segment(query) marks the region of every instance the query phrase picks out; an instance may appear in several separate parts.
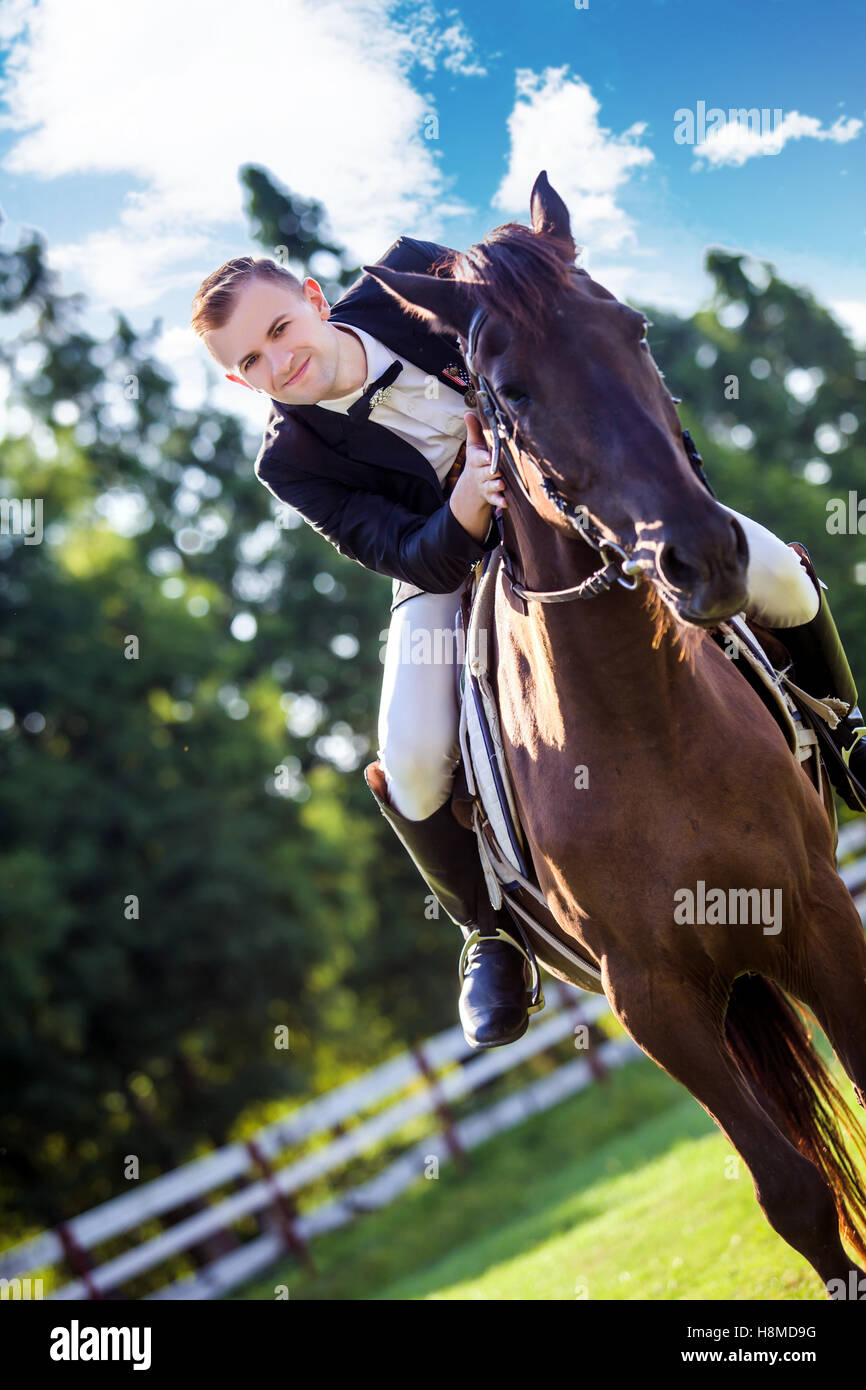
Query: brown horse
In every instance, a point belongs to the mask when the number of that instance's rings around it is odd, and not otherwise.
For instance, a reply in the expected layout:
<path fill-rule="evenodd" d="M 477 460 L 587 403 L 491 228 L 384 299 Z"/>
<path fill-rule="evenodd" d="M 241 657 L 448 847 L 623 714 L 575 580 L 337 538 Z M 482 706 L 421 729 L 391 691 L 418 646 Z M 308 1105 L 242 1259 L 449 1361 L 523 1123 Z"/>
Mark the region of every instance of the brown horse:
<path fill-rule="evenodd" d="M 508 766 L 539 882 L 562 933 L 595 958 L 612 1011 L 642 1049 L 696 1097 L 749 1165 L 758 1201 L 773 1228 L 814 1266 L 832 1297 L 846 1297 L 866 1258 L 866 1203 L 855 1165 L 866 1157 L 863 1129 L 811 1045 L 791 995 L 815 1014 L 863 1104 L 866 1091 L 866 943 L 856 908 L 835 867 L 835 824 L 767 708 L 706 631 L 745 607 L 748 551 L 740 525 L 713 500 L 689 463 L 678 413 L 646 345 L 644 317 L 573 266 L 576 250 L 566 207 L 541 173 L 531 195 L 532 229 L 509 223 L 429 277 L 369 268 L 383 284 L 434 326 L 469 343 L 472 367 L 503 411 L 508 441 L 503 541 L 515 577 L 530 591 L 555 591 L 578 585 L 598 569 L 598 555 L 575 531 L 576 508 L 600 540 L 621 546 L 601 552 L 605 561 L 628 552 L 634 591 L 615 583 L 586 602 L 518 601 L 500 570 L 495 603 L 495 678 Z M 755 904 L 760 892 L 780 913 L 728 912 L 719 905 Z"/>

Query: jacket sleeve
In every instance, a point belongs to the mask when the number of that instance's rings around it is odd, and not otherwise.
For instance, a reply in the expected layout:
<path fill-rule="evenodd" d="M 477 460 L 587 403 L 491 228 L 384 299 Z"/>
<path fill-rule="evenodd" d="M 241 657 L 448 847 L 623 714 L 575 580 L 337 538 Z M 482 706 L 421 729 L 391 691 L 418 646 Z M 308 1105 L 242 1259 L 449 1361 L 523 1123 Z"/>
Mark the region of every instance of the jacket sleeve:
<path fill-rule="evenodd" d="M 415 585 L 429 593 L 451 593 L 465 580 L 472 566 L 499 543 L 497 530 L 492 521 L 484 542 L 477 542 L 459 522 L 447 502 L 429 516 L 419 515 L 378 493 L 348 487 L 332 480 L 295 472 L 288 478 L 268 477 L 265 469 L 258 473 L 260 480 L 279 499 L 293 507 L 313 529 L 326 538 L 339 552 L 374 572 Z"/>

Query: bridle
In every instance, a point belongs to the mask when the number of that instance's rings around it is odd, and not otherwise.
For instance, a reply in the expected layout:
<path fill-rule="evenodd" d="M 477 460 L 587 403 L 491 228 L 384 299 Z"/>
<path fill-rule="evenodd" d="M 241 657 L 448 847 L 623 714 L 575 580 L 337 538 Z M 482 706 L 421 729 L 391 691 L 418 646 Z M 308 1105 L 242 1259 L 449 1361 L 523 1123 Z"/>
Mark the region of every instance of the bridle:
<path fill-rule="evenodd" d="M 513 426 L 509 436 L 509 421 L 488 380 L 475 366 L 479 337 L 489 315 L 482 305 L 474 311 L 470 322 L 464 359 L 474 392 L 492 435 L 491 473 L 497 473 L 503 454 L 508 461 L 513 477 L 530 506 L 534 506 L 513 453 L 512 446 L 530 460 L 541 478 L 541 490 L 581 536 L 600 556 L 603 564 L 583 581 L 566 589 L 547 591 L 528 590 L 514 578 L 505 547 L 502 521 L 497 518 L 507 573 L 513 591 L 520 599 L 551 603 L 593 598 L 608 590 L 616 583 L 629 590 L 637 588 L 645 568 L 644 563 L 632 559 L 625 548 L 604 536 L 584 505 L 570 502 L 547 475 L 534 455 L 521 444 L 517 425 Z M 683 430 L 683 439 L 690 462 L 709 491 L 715 496 L 703 471 L 701 458 L 688 432 Z M 587 274 L 575 267 L 574 274 Z"/>

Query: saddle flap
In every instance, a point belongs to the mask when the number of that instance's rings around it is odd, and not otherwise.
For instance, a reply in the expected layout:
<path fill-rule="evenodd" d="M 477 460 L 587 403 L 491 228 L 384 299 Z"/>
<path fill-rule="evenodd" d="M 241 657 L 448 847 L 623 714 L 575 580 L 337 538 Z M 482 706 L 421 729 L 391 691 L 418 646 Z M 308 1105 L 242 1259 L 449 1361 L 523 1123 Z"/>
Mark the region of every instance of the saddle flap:
<path fill-rule="evenodd" d="M 497 705 L 489 678 L 489 657 L 492 646 L 493 615 L 497 577 L 502 560 L 502 547 L 492 552 L 484 573 L 479 582 L 469 619 L 463 675 L 460 725 L 462 754 L 467 767 L 467 781 L 473 794 L 478 796 L 504 856 L 519 873 L 526 874 L 525 843 L 505 758 Z"/>

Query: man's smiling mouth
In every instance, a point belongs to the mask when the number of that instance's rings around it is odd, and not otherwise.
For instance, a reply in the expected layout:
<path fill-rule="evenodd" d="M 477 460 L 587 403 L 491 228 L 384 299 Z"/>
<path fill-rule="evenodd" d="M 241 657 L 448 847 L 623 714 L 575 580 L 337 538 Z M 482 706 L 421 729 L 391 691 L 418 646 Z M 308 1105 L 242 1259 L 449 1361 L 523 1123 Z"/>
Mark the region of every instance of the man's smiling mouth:
<path fill-rule="evenodd" d="M 294 375 L 284 382 L 282 389 L 285 389 L 296 382 L 303 376 L 311 359 L 309 356 L 303 365 Z"/>

